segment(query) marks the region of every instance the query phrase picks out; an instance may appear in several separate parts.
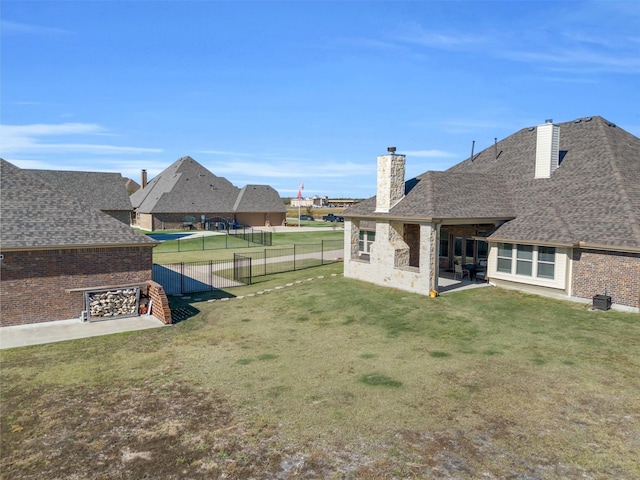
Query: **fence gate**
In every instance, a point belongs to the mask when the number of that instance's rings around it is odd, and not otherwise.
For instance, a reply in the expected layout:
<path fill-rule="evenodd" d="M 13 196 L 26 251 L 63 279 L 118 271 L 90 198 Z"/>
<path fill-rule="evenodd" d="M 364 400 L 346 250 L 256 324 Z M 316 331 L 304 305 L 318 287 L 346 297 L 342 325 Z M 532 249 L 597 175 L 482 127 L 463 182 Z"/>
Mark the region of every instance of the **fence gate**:
<path fill-rule="evenodd" d="M 251 257 L 238 254 L 234 252 L 234 265 L 233 269 L 234 275 L 234 280 L 237 282 L 243 283 L 247 285 L 251 285 L 252 272 L 252 268 Z"/>

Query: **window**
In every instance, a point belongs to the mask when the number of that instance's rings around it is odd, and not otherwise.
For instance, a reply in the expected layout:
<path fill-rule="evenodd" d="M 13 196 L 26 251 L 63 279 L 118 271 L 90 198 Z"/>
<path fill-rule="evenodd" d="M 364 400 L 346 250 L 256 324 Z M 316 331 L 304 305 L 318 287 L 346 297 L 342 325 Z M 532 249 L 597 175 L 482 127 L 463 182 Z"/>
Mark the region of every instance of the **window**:
<path fill-rule="evenodd" d="M 445 229 L 441 229 L 440 232 L 440 246 L 439 255 L 442 257 L 448 257 L 449 255 L 449 234 L 447 230 Z"/>
<path fill-rule="evenodd" d="M 511 273 L 512 258 L 513 252 L 513 244 L 509 243 L 499 243 L 498 246 L 497 271 L 502 272 Z"/>
<path fill-rule="evenodd" d="M 474 261 L 474 252 L 475 242 L 473 238 L 466 238 L 465 257 L 466 257 L 465 262 L 466 263 L 473 263 Z"/>
<path fill-rule="evenodd" d="M 456 263 L 461 263 L 462 261 L 462 245 L 463 245 L 462 241 L 463 241 L 462 237 L 455 237 L 454 240 L 454 259 Z"/>
<path fill-rule="evenodd" d="M 541 278 L 554 279 L 555 277 L 555 247 L 545 247 L 541 246 L 538 247 L 537 270 L 537 276 Z"/>
<path fill-rule="evenodd" d="M 516 275 L 521 275 L 532 276 L 533 254 L 533 246 L 529 245 L 517 245 Z"/>
<path fill-rule="evenodd" d="M 497 271 L 520 276 L 534 277 L 551 280 L 555 279 L 556 248 L 552 247 L 525 245 L 516 245 L 509 243 L 499 243 L 497 257 Z M 515 256 L 515 266 L 513 261 Z"/>
<path fill-rule="evenodd" d="M 477 257 L 479 261 L 483 261 L 482 260 L 486 261 L 488 257 L 488 243 L 485 241 L 479 241 L 481 240 L 477 241 Z"/>
<path fill-rule="evenodd" d="M 375 231 L 366 231 L 360 230 L 359 235 L 359 252 L 362 254 L 369 254 L 370 250 L 370 245 L 374 242 L 375 238 Z"/>

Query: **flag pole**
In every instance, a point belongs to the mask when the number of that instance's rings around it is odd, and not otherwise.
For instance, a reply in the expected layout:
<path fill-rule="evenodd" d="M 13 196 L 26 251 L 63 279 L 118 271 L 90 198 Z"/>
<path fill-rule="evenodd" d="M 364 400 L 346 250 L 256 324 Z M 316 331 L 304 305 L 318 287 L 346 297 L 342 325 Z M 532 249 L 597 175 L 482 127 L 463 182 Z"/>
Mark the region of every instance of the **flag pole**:
<path fill-rule="evenodd" d="M 304 184 L 301 182 L 299 185 L 298 196 L 297 194 L 298 204 L 298 226 L 300 229 L 301 225 L 301 221 L 300 217 L 301 217 L 300 211 L 302 198 L 302 191 L 304 188 Z"/>

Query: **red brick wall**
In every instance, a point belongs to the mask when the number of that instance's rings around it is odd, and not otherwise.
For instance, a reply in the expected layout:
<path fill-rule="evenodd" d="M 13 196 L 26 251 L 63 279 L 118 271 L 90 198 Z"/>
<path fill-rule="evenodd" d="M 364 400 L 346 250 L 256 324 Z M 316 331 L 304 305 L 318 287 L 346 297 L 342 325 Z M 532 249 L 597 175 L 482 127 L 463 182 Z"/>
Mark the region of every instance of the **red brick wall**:
<path fill-rule="evenodd" d="M 606 291 L 612 298 L 612 302 L 617 304 L 640 308 L 640 253 L 624 253 L 609 251 L 596 251 L 575 249 L 573 255 L 572 285 L 573 295 L 582 298 L 591 298 Z"/>
<path fill-rule="evenodd" d="M 152 277 L 152 247 L 148 246 L 134 247 L 98 248 L 68 250 L 46 250 L 19 252 L 2 252 L 4 257 L 0 262 L 0 326 L 15 325 L 78 318 L 83 308 L 84 292 L 67 292 L 72 289 L 144 283 Z"/>
<path fill-rule="evenodd" d="M 157 318 L 166 324 L 171 324 L 172 320 L 171 311 L 167 297 L 162 286 L 154 281 L 150 280 L 147 282 L 148 286 L 148 296 L 152 302 L 151 309 L 151 315 Z"/>

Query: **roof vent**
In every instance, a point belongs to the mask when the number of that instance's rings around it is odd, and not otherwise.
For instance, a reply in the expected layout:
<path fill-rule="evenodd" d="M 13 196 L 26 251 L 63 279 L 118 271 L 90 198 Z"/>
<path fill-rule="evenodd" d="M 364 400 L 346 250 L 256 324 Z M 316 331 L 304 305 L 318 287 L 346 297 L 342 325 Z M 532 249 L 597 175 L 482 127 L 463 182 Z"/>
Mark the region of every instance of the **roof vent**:
<path fill-rule="evenodd" d="M 586 117 L 585 120 L 587 122 L 591 121 L 592 119 L 592 117 Z"/>
<path fill-rule="evenodd" d="M 580 119 L 576 119 L 574 122 L 575 124 L 576 122 L 576 124 L 581 122 L 583 120 L 579 118 Z"/>
<path fill-rule="evenodd" d="M 388 147 L 387 150 L 388 152 L 393 154 L 394 152 L 395 154 L 396 148 L 397 147 L 391 146 L 393 147 Z"/>

